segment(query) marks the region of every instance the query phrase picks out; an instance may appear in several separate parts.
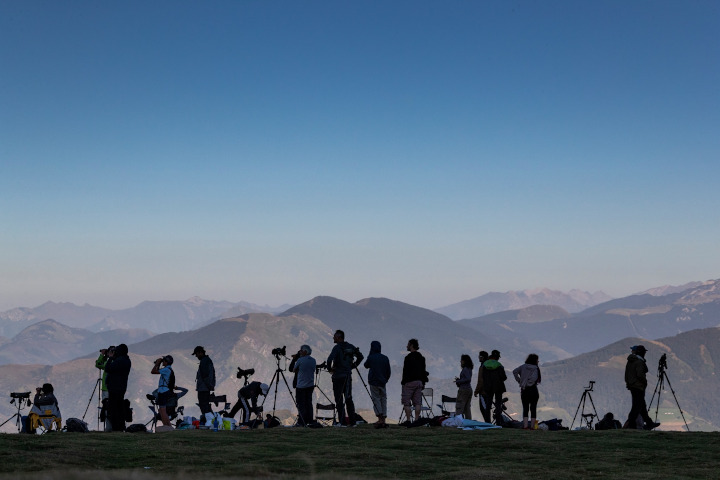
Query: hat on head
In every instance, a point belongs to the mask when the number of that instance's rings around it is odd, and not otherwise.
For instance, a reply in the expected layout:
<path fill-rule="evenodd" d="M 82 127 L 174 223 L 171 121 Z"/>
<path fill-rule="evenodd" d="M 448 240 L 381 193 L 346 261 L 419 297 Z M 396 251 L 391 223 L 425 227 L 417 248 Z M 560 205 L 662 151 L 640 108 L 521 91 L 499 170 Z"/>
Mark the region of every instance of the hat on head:
<path fill-rule="evenodd" d="M 192 353 L 192 355 L 196 355 L 199 353 L 203 353 L 204 355 L 205 351 L 204 348 L 201 346 L 196 346 Z"/>
<path fill-rule="evenodd" d="M 647 352 L 647 349 L 642 345 L 637 345 L 632 347 L 631 346 L 631 351 L 640 353 L 644 353 L 643 354 Z"/>
<path fill-rule="evenodd" d="M 260 387 L 263 395 L 266 396 L 269 390 L 269 386 L 267 384 L 263 383 L 261 383 Z"/>

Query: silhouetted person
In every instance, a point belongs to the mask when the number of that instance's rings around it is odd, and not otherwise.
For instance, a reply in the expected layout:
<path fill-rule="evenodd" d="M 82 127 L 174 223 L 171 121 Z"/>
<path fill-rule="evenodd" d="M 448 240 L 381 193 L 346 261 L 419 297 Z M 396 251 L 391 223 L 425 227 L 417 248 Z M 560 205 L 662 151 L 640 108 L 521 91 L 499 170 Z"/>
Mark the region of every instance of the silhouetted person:
<path fill-rule="evenodd" d="M 483 386 L 485 394 L 485 399 L 488 406 L 492 405 L 494 410 L 493 416 L 496 424 L 502 424 L 502 395 L 506 390 L 504 382 L 507 378 L 503 365 L 499 362 L 500 354 L 499 350 L 493 350 L 488 360 L 483 363 Z"/>
<path fill-rule="evenodd" d="M 327 368 L 332 374 L 332 379 L 334 398 L 338 415 L 338 421 L 340 425 L 355 425 L 355 409 L 352 397 L 352 370 L 358 366 L 364 357 L 357 347 L 345 341 L 343 330 L 337 330 L 333 337 L 335 344 L 327 360 Z M 347 405 L 347 420 L 345 417 L 345 408 Z"/>
<path fill-rule="evenodd" d="M 484 362 L 488 360 L 488 353 L 485 351 L 479 351 L 478 358 L 479 363 L 477 383 L 474 392 L 474 396 L 479 397 L 479 407 L 483 418 L 486 423 L 491 423 L 490 409 L 491 410 L 490 404 L 486 400 L 484 393 L 484 382 L 483 378 L 484 370 L 483 368 Z"/>
<path fill-rule="evenodd" d="M 198 368 L 196 375 L 196 388 L 198 399 L 198 404 L 201 411 L 202 421 L 205 421 L 205 414 L 212 413 L 212 408 L 210 402 L 210 397 L 211 393 L 215 388 L 216 377 L 213 363 L 209 356 L 206 355 L 205 349 L 201 346 L 196 346 L 192 354 L 197 357 L 200 362 Z"/>
<path fill-rule="evenodd" d="M 537 385 L 541 383 L 541 373 L 539 367 L 539 358 L 537 354 L 529 354 L 525 363 L 513 370 L 513 375 L 521 389 L 521 399 L 523 411 L 523 429 L 535 429 L 537 426 L 537 405 L 539 398 L 539 394 Z M 530 424 L 528 424 L 528 415 L 530 415 Z"/>
<path fill-rule="evenodd" d="M 124 398 L 127 388 L 128 379 L 131 368 L 131 361 L 128 355 L 128 348 L 126 344 L 121 344 L 116 347 L 114 351 L 108 351 L 108 360 L 105 366 L 105 372 L 107 373 L 106 384 L 108 391 L 108 417 L 112 427 L 112 431 L 125 431 L 125 411 Z"/>
<path fill-rule="evenodd" d="M 628 417 L 627 424 L 627 428 L 637 428 L 636 421 L 639 414 L 645 423 L 644 429 L 651 430 L 661 425 L 653 421 L 648 414 L 645 399 L 645 391 L 647 387 L 647 382 L 646 375 L 648 371 L 645 359 L 646 349 L 643 345 L 631 346 L 631 353 L 627 358 L 625 373 L 625 380 L 627 389 L 631 391 L 632 403 L 631 410 Z"/>
<path fill-rule="evenodd" d="M 422 408 L 422 391 L 426 382 L 428 381 L 428 374 L 425 359 L 419 351 L 419 344 L 418 340 L 413 338 L 408 341 L 407 347 L 408 353 L 404 359 L 403 372 L 401 382 L 402 387 L 401 400 L 407 421 L 413 422 L 412 413 L 414 407 L 415 413 L 415 421 L 419 420 Z"/>

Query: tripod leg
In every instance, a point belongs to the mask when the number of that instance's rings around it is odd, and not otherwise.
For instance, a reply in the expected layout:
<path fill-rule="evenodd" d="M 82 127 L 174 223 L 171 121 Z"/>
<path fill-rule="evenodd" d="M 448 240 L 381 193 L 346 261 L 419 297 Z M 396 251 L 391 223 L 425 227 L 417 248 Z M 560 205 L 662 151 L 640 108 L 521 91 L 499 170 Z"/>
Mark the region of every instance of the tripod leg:
<path fill-rule="evenodd" d="M 584 411 L 584 406 L 586 394 L 586 392 L 583 392 L 579 403 L 572 421 L 570 429 L 571 429 L 571 431 L 577 416 L 580 411 L 581 405 L 583 406 L 583 413 Z"/>
<path fill-rule="evenodd" d="M 687 430 L 689 431 L 689 428 L 683 412 L 680 406 L 676 396 L 673 388 L 671 385 L 669 378 L 665 372 L 663 370 L 663 376 L 667 381 L 668 387 L 669 387 L 677 405 L 684 422 Z"/>

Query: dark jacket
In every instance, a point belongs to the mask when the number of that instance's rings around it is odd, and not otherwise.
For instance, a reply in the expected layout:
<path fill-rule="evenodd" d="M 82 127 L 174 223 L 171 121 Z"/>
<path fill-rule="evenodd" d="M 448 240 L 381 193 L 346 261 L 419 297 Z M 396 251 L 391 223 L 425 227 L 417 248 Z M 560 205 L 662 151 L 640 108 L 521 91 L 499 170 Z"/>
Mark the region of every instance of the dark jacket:
<path fill-rule="evenodd" d="M 239 390 L 238 392 L 238 396 L 250 401 L 251 405 L 253 408 L 257 407 L 257 401 L 259 396 L 262 392 L 261 387 L 261 382 L 253 381 Z"/>
<path fill-rule="evenodd" d="M 34 400 L 34 404 L 41 406 L 54 405 L 58 406 L 57 400 L 53 393 L 45 394 L 40 393 L 35 395 Z"/>
<path fill-rule="evenodd" d="M 647 385 L 646 373 L 648 372 L 648 368 L 646 364 L 645 359 L 635 354 L 632 354 L 627 357 L 627 362 L 625 372 L 625 377 L 626 387 L 629 389 L 640 390 L 644 391 L 646 389 Z"/>
<path fill-rule="evenodd" d="M 504 393 L 506 390 L 505 383 L 504 383 L 507 378 L 503 365 L 497 360 L 491 358 L 485 361 L 482 366 L 483 382 L 483 389 L 485 393 L 490 394 Z"/>
<path fill-rule="evenodd" d="M 403 373 L 401 381 L 401 385 L 414 381 L 422 381 L 424 385 L 428 381 L 425 358 L 417 351 L 408 353 L 404 360 Z"/>
<path fill-rule="evenodd" d="M 107 373 L 106 382 L 107 391 L 126 392 L 127 388 L 128 379 L 131 368 L 131 361 L 128 355 L 127 345 L 121 344 L 116 349 L 113 357 L 109 357 L 105 367 L 105 372 Z"/>
<path fill-rule="evenodd" d="M 364 357 L 360 351 L 354 346 L 348 342 L 345 341 L 335 344 L 327 360 L 328 369 L 333 371 L 332 378 L 334 379 L 346 377 L 351 374 L 353 369 L 357 367 L 362 361 Z"/>
<path fill-rule="evenodd" d="M 368 384 L 381 387 L 386 385 L 391 375 L 390 363 L 388 357 L 381 353 L 381 345 L 379 341 L 372 341 L 371 344 L 370 352 L 364 364 L 365 367 L 369 369 L 368 376 Z"/>
<path fill-rule="evenodd" d="M 205 355 L 201 360 L 196 375 L 196 391 L 213 391 L 215 388 L 215 371 L 213 363 L 209 356 Z"/>

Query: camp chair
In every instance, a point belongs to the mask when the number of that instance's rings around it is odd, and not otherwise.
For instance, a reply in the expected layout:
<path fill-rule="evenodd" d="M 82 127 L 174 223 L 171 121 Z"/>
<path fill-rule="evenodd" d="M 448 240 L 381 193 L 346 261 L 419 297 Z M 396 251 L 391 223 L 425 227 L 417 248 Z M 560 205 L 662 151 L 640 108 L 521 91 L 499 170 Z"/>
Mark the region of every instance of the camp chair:
<path fill-rule="evenodd" d="M 434 416 L 432 408 L 433 396 L 434 392 L 432 388 L 425 388 L 422 390 L 421 409 L 420 414 L 421 418 L 433 418 Z M 404 422 L 405 414 L 404 409 L 402 409 L 398 422 L 399 424 Z"/>
<path fill-rule="evenodd" d="M 28 419 L 32 432 L 40 428 L 42 434 L 52 430 L 54 423 L 56 431 L 60 431 L 62 422 L 61 415 L 57 404 L 38 406 L 36 403 L 31 409 L 28 415 Z"/>
<path fill-rule="evenodd" d="M 336 407 L 334 403 L 324 404 L 316 403 L 315 420 L 319 423 L 325 426 L 331 426 L 336 423 Z M 321 411 L 324 412 L 321 415 Z"/>
<path fill-rule="evenodd" d="M 450 397 L 445 395 L 441 395 L 441 404 L 438 404 L 441 410 L 441 414 L 446 416 L 455 414 L 456 397 Z"/>

